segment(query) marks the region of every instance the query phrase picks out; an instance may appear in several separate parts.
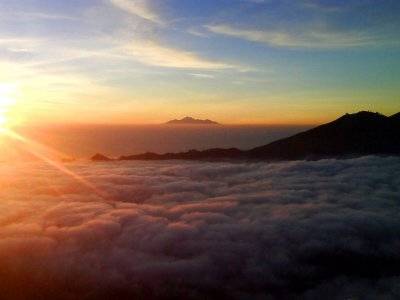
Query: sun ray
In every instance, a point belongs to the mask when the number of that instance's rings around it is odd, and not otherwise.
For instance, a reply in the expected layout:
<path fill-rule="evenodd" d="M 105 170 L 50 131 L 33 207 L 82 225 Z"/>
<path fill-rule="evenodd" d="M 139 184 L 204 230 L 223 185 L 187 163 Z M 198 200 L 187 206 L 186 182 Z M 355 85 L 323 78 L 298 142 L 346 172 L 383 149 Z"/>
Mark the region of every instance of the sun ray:
<path fill-rule="evenodd" d="M 108 194 L 103 191 L 99 189 L 93 184 L 81 176 L 75 173 L 56 160 L 50 157 L 56 155 L 59 157 L 63 155 L 57 151 L 42 144 L 25 137 L 10 129 L 3 127 L 0 131 L 7 136 L 23 144 L 25 147 L 24 149 L 39 159 L 51 166 L 57 169 L 66 175 L 72 178 L 81 184 L 88 188 L 96 195 L 108 203 L 112 204 L 115 203 Z"/>

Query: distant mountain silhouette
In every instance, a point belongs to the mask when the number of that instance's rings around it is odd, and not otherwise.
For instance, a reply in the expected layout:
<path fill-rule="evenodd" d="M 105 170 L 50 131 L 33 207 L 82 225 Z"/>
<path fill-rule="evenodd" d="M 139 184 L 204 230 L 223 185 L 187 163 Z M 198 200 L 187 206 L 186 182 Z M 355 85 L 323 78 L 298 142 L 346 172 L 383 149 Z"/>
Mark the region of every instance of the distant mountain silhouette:
<path fill-rule="evenodd" d="M 228 149 L 211 149 L 202 151 L 192 150 L 186 152 L 161 154 L 151 153 L 146 153 L 128 156 L 122 156 L 118 160 L 168 160 L 173 159 L 196 160 L 228 160 L 232 159 L 283 160 L 308 159 L 317 159 L 335 157 L 351 157 L 365 155 L 400 155 L 400 113 L 388 117 L 378 113 L 363 111 L 353 114 L 347 114 L 334 121 L 314 128 L 287 138 L 281 139 L 260 147 L 245 151 L 234 148 Z"/>
<path fill-rule="evenodd" d="M 169 121 L 165 124 L 176 125 L 217 125 L 220 124 L 216 122 L 208 119 L 203 120 L 201 119 L 197 119 L 190 117 L 185 117 L 181 119 L 180 120 L 176 119 Z"/>

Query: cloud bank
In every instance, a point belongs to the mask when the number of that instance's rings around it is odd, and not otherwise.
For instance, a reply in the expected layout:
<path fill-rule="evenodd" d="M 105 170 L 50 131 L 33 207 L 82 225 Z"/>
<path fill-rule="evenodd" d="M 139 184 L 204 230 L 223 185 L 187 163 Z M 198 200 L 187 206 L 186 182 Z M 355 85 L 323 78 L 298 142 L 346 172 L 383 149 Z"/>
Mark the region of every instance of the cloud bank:
<path fill-rule="evenodd" d="M 398 299 L 400 295 L 400 275 L 399 234 L 400 158 L 364 157 L 350 160 L 326 160 L 314 162 L 258 163 L 206 163 L 178 162 L 89 164 L 79 163 L 69 166 L 75 173 L 92 183 L 107 196 L 104 200 L 75 181 L 44 165 L 34 163 L 16 165 L 0 164 L 0 294 L 6 299 L 288 299 Z"/>

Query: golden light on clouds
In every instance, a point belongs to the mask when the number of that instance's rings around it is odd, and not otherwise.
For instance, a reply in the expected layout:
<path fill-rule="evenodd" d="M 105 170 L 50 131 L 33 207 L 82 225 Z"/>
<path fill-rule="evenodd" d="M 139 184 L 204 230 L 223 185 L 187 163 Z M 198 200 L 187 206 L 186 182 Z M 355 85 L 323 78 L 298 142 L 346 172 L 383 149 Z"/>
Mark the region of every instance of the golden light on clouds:
<path fill-rule="evenodd" d="M 226 63 L 209 60 L 189 51 L 176 49 L 171 47 L 166 47 L 152 41 L 142 41 L 138 40 L 130 44 L 127 48 L 127 52 L 135 57 L 136 60 L 144 64 L 169 68 L 184 69 L 204 69 L 213 70 L 234 68 L 234 66 Z"/>

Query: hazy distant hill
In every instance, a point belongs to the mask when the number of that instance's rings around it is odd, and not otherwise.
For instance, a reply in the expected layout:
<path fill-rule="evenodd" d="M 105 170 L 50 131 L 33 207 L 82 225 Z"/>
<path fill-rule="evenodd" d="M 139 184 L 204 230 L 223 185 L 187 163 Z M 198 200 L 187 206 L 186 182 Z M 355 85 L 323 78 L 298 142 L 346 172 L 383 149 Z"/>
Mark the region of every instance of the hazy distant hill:
<path fill-rule="evenodd" d="M 94 155 L 91 159 L 93 161 L 108 161 L 113 160 L 104 155 L 98 153 Z"/>
<path fill-rule="evenodd" d="M 400 155 L 400 113 L 388 117 L 378 113 L 362 111 L 354 114 L 347 114 L 334 121 L 314 128 L 287 138 L 281 139 L 263 146 L 252 149 L 247 151 L 243 151 L 235 148 L 227 149 L 211 149 L 202 151 L 192 150 L 186 152 L 161 154 L 149 153 L 120 157 L 119 160 L 166 160 L 170 159 L 203 160 L 242 159 L 279 160 L 308 159 L 316 159 L 332 157 L 340 157 L 376 154 Z"/>
<path fill-rule="evenodd" d="M 190 117 L 185 117 L 181 119 L 180 120 L 176 119 L 166 122 L 166 124 L 175 125 L 217 125 L 220 124 L 216 122 L 208 119 L 203 120 L 201 119 L 197 119 Z"/>

